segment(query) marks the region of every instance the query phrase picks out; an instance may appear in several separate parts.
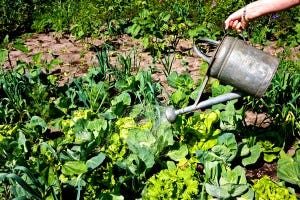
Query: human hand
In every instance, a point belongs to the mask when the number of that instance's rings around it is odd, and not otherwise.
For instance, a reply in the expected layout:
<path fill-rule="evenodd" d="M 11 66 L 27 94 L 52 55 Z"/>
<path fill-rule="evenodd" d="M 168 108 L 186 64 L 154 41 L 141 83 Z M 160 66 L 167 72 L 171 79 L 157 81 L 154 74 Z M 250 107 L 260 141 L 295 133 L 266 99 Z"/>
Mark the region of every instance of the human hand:
<path fill-rule="evenodd" d="M 231 28 L 232 29 L 239 33 L 246 28 L 247 25 L 249 20 L 248 19 L 246 15 L 246 8 L 242 8 L 231 14 L 225 21 L 225 29 Z"/>

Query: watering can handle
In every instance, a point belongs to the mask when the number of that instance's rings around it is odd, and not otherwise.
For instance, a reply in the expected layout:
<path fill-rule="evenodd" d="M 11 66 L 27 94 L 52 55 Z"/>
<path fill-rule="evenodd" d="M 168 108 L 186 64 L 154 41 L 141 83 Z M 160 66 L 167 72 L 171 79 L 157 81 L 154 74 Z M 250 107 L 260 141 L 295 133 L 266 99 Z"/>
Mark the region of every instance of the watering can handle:
<path fill-rule="evenodd" d="M 208 56 L 204 53 L 195 45 L 194 46 L 194 51 L 203 59 L 210 64 L 212 63 L 213 59 L 213 58 Z M 196 41 L 203 42 L 217 46 L 221 43 L 220 42 L 206 38 L 201 38 Z"/>

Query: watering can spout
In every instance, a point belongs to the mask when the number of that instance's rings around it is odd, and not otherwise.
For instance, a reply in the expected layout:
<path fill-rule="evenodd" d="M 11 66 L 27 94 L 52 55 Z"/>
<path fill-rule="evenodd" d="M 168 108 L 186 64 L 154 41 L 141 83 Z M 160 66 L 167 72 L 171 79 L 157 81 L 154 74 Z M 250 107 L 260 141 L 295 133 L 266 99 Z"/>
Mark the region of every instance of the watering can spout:
<path fill-rule="evenodd" d="M 179 114 L 182 114 L 191 112 L 209 107 L 213 105 L 225 102 L 231 100 L 239 98 L 244 96 L 245 95 L 241 92 L 239 91 L 235 91 L 233 92 L 232 92 L 220 95 L 219 96 L 208 99 L 197 104 L 192 105 L 181 109 L 175 110 L 174 108 L 168 107 L 166 110 L 166 117 L 169 122 L 174 122 Z"/>

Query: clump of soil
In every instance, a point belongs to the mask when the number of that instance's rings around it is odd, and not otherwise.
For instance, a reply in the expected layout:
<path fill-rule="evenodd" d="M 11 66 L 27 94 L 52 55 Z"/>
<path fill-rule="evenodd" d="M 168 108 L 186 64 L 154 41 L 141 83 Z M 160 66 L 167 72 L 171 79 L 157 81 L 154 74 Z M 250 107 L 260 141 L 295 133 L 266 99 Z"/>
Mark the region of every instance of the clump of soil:
<path fill-rule="evenodd" d="M 266 175 L 270 177 L 272 180 L 277 181 L 278 181 L 277 174 L 277 162 L 269 163 L 264 162 L 263 164 L 262 162 L 260 166 L 258 166 L 252 167 L 246 170 L 246 177 L 250 180 L 259 179 Z"/>

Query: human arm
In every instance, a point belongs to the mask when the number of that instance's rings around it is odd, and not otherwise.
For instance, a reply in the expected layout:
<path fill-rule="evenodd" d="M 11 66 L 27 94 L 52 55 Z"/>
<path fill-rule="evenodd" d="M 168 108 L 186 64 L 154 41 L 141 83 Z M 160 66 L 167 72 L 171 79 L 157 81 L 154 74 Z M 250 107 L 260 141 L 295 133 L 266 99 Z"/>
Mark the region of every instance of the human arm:
<path fill-rule="evenodd" d="M 225 21 L 225 28 L 231 28 L 239 32 L 247 26 L 247 22 L 251 20 L 270 13 L 277 12 L 289 9 L 290 8 L 300 4 L 300 0 L 259 0 L 253 2 L 231 14 Z"/>

